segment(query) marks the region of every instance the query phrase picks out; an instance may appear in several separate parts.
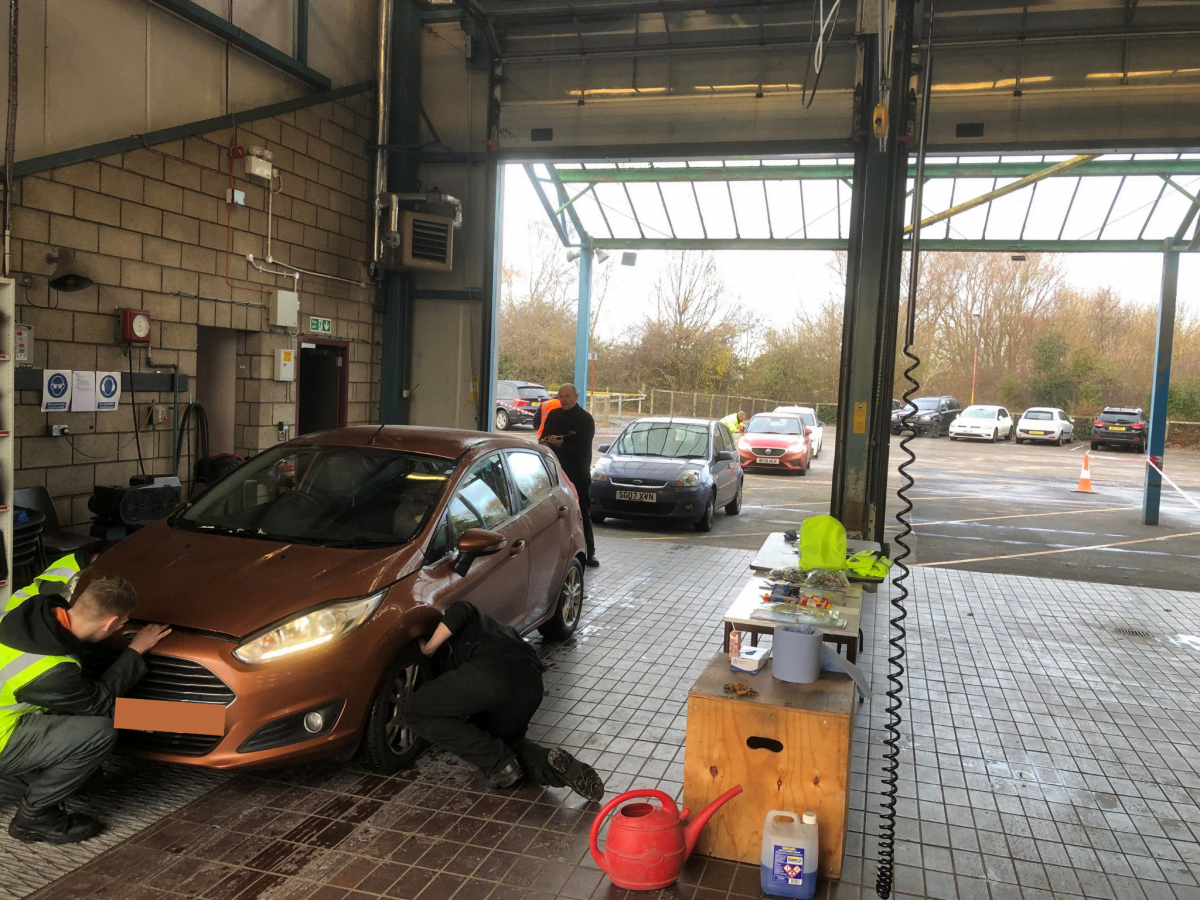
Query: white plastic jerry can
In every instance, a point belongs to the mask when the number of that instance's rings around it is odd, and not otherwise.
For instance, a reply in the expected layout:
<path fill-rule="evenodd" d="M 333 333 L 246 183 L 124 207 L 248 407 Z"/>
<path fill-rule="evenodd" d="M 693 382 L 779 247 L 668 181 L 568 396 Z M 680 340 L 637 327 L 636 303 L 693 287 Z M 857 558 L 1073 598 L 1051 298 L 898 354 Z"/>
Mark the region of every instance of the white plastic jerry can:
<path fill-rule="evenodd" d="M 763 892 L 770 895 L 807 900 L 815 895 L 817 879 L 818 845 L 818 826 L 815 812 L 807 811 L 802 816 L 790 811 L 772 810 L 766 814 L 763 830 L 760 878 Z"/>

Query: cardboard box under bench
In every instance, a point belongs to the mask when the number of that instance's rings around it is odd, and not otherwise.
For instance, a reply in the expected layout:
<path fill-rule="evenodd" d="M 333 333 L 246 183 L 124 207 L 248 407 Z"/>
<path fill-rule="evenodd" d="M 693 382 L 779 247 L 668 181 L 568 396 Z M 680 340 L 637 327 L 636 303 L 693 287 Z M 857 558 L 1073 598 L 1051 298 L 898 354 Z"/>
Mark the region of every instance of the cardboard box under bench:
<path fill-rule="evenodd" d="M 840 878 L 844 851 L 855 693 L 850 677 L 825 671 L 814 684 L 791 684 L 772 677 L 773 660 L 755 676 L 731 671 L 727 653 L 717 654 L 689 691 L 686 734 L 683 804 L 696 813 L 734 785 L 741 784 L 744 793 L 731 800 L 714 815 L 699 837 L 695 851 L 708 856 L 756 864 L 760 862 L 763 823 L 770 809 L 817 813 L 819 833 L 818 875 L 827 878 Z M 742 697 L 725 693 L 724 684 L 746 681 L 758 694 Z"/>

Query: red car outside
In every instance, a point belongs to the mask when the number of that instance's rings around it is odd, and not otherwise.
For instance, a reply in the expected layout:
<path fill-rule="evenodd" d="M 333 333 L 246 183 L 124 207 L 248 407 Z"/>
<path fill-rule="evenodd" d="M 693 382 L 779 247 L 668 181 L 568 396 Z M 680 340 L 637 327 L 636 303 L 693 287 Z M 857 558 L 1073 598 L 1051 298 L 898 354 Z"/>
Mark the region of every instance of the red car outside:
<path fill-rule="evenodd" d="M 808 428 L 799 416 L 786 414 L 758 414 L 751 419 L 737 443 L 743 469 L 763 471 L 788 471 L 806 475 L 811 461 L 811 446 Z"/>

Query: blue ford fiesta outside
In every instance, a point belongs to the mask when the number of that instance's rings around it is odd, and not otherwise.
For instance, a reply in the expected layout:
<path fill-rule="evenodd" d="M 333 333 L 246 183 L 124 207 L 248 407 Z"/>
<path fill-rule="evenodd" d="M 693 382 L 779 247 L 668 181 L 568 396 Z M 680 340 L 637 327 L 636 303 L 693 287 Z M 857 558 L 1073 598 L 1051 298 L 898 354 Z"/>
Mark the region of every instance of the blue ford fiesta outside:
<path fill-rule="evenodd" d="M 692 522 L 698 531 L 712 530 L 716 509 L 723 508 L 727 515 L 738 515 L 742 502 L 743 476 L 734 439 L 726 427 L 717 421 L 695 418 L 653 417 L 639 419 L 627 426 L 613 444 L 599 447 L 602 455 L 592 468 L 590 493 L 592 520 L 599 523 L 610 517 L 631 519 L 650 518 Z"/>

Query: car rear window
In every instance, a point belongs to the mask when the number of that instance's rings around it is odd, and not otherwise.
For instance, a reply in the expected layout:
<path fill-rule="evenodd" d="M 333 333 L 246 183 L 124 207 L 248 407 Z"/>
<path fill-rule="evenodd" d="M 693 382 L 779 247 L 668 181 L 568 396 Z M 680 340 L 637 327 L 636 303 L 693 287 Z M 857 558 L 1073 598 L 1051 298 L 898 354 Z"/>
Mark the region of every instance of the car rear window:
<path fill-rule="evenodd" d="M 256 539 L 344 547 L 390 546 L 410 542 L 422 529 L 439 500 L 456 464 L 452 461 L 379 448 L 326 445 L 287 445 L 266 451 L 218 481 L 194 503 L 170 519 L 171 526 Z"/>
<path fill-rule="evenodd" d="M 1139 417 L 1136 413 L 1130 412 L 1125 412 L 1105 411 L 1099 417 L 1100 421 L 1107 423 L 1122 424 L 1128 424 L 1140 421 Z"/>
<path fill-rule="evenodd" d="M 520 398 L 525 399 L 536 399 L 549 396 L 544 387 L 536 386 L 527 386 L 518 388 Z"/>
<path fill-rule="evenodd" d="M 1023 418 L 1030 420 L 1052 420 L 1054 417 L 1052 412 L 1044 410 L 1033 410 L 1025 412 Z"/>

